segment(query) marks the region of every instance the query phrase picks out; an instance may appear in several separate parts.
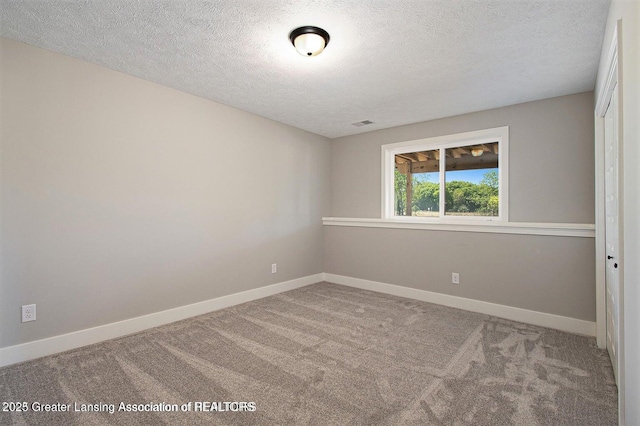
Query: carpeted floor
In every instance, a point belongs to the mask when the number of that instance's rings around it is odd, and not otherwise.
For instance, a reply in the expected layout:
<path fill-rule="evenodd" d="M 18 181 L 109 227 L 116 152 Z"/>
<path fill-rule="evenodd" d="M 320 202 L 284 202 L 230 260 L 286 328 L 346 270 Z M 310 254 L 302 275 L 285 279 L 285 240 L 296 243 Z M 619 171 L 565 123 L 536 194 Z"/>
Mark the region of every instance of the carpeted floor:
<path fill-rule="evenodd" d="M 204 424 L 237 425 L 261 424 L 330 425 L 334 424 L 383 425 L 613 425 L 617 423 L 617 393 L 607 352 L 596 348 L 594 339 L 398 297 L 321 282 L 314 285 L 80 349 L 0 369 L 0 401 L 26 403 L 1 407 L 12 411 L 0 411 L 0 424 L 77 425 Z M 166 411 L 118 411 L 122 409 L 156 409 Z M 66 408 L 71 412 L 37 410 Z M 26 406 L 29 411 L 14 411 Z"/>

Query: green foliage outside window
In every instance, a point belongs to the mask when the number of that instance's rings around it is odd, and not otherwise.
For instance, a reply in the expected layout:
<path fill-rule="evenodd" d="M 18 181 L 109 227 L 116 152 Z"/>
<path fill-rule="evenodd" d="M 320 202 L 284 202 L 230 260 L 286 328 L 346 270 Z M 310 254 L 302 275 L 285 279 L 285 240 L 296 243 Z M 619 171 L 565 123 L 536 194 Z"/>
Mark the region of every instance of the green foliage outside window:
<path fill-rule="evenodd" d="M 479 184 L 463 181 L 455 181 L 447 182 L 445 186 L 445 213 L 460 214 L 474 216 L 498 216 L 499 210 L 499 201 L 498 172 L 493 170 L 484 174 L 483 178 Z M 420 181 L 413 179 L 412 215 L 420 216 L 422 212 L 439 212 L 439 195 L 440 187 L 438 182 Z M 396 169 L 395 176 L 395 214 L 401 216 L 406 214 L 406 175 L 399 173 Z"/>
<path fill-rule="evenodd" d="M 405 215 L 406 205 L 406 190 L 407 176 L 395 170 L 395 207 L 396 215 L 401 216 Z"/>

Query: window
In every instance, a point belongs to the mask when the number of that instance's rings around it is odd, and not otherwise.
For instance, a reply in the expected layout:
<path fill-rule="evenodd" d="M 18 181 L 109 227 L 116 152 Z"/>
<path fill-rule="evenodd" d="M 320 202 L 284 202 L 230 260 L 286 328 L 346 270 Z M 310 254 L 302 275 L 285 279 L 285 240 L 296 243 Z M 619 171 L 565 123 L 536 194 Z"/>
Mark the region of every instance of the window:
<path fill-rule="evenodd" d="M 508 127 L 496 128 L 382 146 L 383 164 L 383 219 L 410 217 L 430 221 L 437 220 L 493 220 L 508 221 Z"/>

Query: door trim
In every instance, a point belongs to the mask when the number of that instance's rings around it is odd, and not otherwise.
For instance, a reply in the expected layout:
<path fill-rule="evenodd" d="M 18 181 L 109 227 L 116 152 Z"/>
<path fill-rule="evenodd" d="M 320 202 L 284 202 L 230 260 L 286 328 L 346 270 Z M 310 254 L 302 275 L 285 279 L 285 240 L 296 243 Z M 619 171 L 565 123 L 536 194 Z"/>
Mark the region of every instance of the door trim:
<path fill-rule="evenodd" d="M 607 77 L 597 96 L 595 112 L 595 188 L 596 192 L 595 197 L 596 201 L 595 212 L 595 242 L 596 296 L 596 336 L 598 348 L 606 348 L 606 297 L 605 278 L 606 264 L 605 219 L 605 192 L 604 183 L 605 179 L 604 162 L 604 116 L 607 110 L 615 87 L 618 81 L 618 25 L 616 27 L 607 59 Z"/>
<path fill-rule="evenodd" d="M 618 111 L 618 158 L 622 160 L 623 156 L 623 140 L 622 123 L 624 119 L 623 102 L 623 78 L 619 64 L 623 62 L 622 54 L 618 49 L 622 34 L 622 21 L 618 20 L 614 29 L 610 47 L 605 64 L 606 78 L 596 96 L 595 119 L 595 187 L 596 191 L 595 222 L 596 230 L 595 234 L 596 298 L 596 338 L 599 348 L 606 348 L 606 290 L 605 286 L 606 256 L 605 226 L 604 149 L 604 116 L 608 108 L 614 88 L 617 84 L 619 94 L 617 103 Z M 625 424 L 625 393 L 624 290 L 624 242 L 623 193 L 624 189 L 623 168 L 623 161 L 619 161 L 618 166 L 618 210 L 619 218 L 618 239 L 620 252 L 618 256 L 619 270 L 619 322 L 618 327 L 620 339 L 618 343 L 618 407 L 620 424 Z"/>

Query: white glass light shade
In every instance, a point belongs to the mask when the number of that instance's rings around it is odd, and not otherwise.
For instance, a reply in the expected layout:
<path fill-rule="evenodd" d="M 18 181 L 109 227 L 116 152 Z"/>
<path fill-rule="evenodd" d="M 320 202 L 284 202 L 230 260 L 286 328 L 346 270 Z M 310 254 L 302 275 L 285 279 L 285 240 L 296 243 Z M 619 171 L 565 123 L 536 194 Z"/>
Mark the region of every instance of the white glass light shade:
<path fill-rule="evenodd" d="M 324 50 L 325 46 L 325 39 L 321 36 L 317 34 L 311 33 L 307 33 L 299 35 L 295 38 L 294 45 L 296 49 L 301 55 L 306 56 L 316 56 Z"/>

